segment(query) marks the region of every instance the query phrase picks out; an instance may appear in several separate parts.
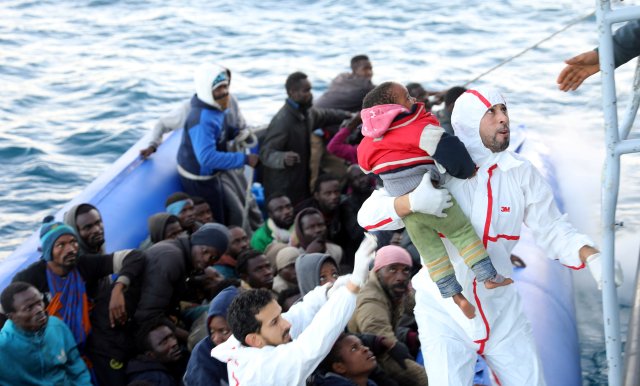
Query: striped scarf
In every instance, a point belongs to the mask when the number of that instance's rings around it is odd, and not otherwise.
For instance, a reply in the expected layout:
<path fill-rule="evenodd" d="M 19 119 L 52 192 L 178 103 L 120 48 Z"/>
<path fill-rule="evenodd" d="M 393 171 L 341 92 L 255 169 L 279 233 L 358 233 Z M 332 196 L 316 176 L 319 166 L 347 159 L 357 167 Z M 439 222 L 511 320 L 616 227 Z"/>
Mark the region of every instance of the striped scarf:
<path fill-rule="evenodd" d="M 73 269 L 65 278 L 57 275 L 47 268 L 47 278 L 49 290 L 53 297 L 47 308 L 48 314 L 59 318 L 63 320 L 71 330 L 78 345 L 83 347 L 91 328 L 89 317 L 89 301 L 86 292 L 85 283 L 77 269 Z"/>

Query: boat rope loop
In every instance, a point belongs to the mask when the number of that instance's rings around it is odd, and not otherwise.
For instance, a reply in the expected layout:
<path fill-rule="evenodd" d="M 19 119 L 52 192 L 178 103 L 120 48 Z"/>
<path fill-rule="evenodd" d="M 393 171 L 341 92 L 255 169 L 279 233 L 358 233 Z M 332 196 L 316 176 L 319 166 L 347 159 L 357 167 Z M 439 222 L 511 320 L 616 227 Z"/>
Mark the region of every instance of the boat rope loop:
<path fill-rule="evenodd" d="M 475 82 L 484 76 L 492 72 L 505 64 L 510 62 L 519 57 L 525 53 L 537 47 L 541 44 L 552 38 L 562 32 L 566 30 L 572 26 L 594 15 L 595 11 L 573 20 L 562 28 L 556 31 L 550 35 L 530 46 L 526 48 L 520 52 L 506 59 L 488 70 L 469 81 L 462 86 L 466 88 L 470 84 Z"/>

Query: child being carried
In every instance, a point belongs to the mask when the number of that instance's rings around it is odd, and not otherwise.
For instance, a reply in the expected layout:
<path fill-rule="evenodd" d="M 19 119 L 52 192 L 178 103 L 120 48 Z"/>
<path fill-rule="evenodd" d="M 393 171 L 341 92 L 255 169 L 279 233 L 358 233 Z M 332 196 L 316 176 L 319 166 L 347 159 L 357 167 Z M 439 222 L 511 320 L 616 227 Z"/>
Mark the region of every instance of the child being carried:
<path fill-rule="evenodd" d="M 358 163 L 365 173 L 379 174 L 389 195 L 397 197 L 413 191 L 424 178 L 431 178 L 435 187 L 440 182 L 441 174 L 446 172 L 454 177 L 464 179 L 472 177 L 476 171 L 475 165 L 465 147 L 457 137 L 445 133 L 434 116 L 426 111 L 423 103 L 416 103 L 403 85 L 392 82 L 386 82 L 379 85 L 365 96 L 361 113 L 363 123 L 362 130 L 364 138 L 358 147 Z M 408 233 L 428 269 L 431 278 L 437 285 L 443 298 L 451 297 L 469 319 L 475 317 L 475 308 L 464 296 L 439 233 L 447 237 L 456 248 L 466 264 L 474 273 L 478 281 L 483 282 L 486 288 L 490 289 L 510 284 L 513 280 L 498 274 L 477 234 L 453 197 L 453 205 L 445 211 L 446 218 L 420 213 L 413 213 L 402 218 Z"/>

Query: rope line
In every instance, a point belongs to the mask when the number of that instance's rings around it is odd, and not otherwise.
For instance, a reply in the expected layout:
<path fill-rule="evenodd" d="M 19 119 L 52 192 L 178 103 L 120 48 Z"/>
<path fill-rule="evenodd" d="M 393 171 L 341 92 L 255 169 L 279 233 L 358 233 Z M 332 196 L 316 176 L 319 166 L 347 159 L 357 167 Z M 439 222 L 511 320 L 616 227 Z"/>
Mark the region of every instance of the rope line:
<path fill-rule="evenodd" d="M 492 72 L 505 64 L 510 62 L 519 57 L 525 53 L 537 47 L 541 44 L 545 42 L 574 25 L 594 15 L 595 11 L 590 13 L 576 19 L 575 19 L 565 26 L 564 27 L 532 45 L 526 48 L 522 51 L 514 55 L 498 64 L 486 71 L 469 81 L 462 85 L 466 88 L 470 84 L 475 82 L 484 76 Z"/>

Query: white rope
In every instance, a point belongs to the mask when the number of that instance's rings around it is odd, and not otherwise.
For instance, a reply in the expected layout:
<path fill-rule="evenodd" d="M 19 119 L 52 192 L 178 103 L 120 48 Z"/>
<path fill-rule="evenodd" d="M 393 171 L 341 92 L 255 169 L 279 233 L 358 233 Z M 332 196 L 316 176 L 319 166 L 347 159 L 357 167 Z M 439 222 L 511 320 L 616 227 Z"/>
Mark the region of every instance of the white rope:
<path fill-rule="evenodd" d="M 552 38 L 558 34 L 566 30 L 570 27 L 594 15 L 595 11 L 575 19 L 565 26 L 564 27 L 518 53 L 505 60 L 469 81 L 462 85 L 466 88 L 470 84 L 475 82 L 484 76 L 490 73 L 505 64 L 510 62 L 532 49 L 537 47 L 544 42 Z"/>

